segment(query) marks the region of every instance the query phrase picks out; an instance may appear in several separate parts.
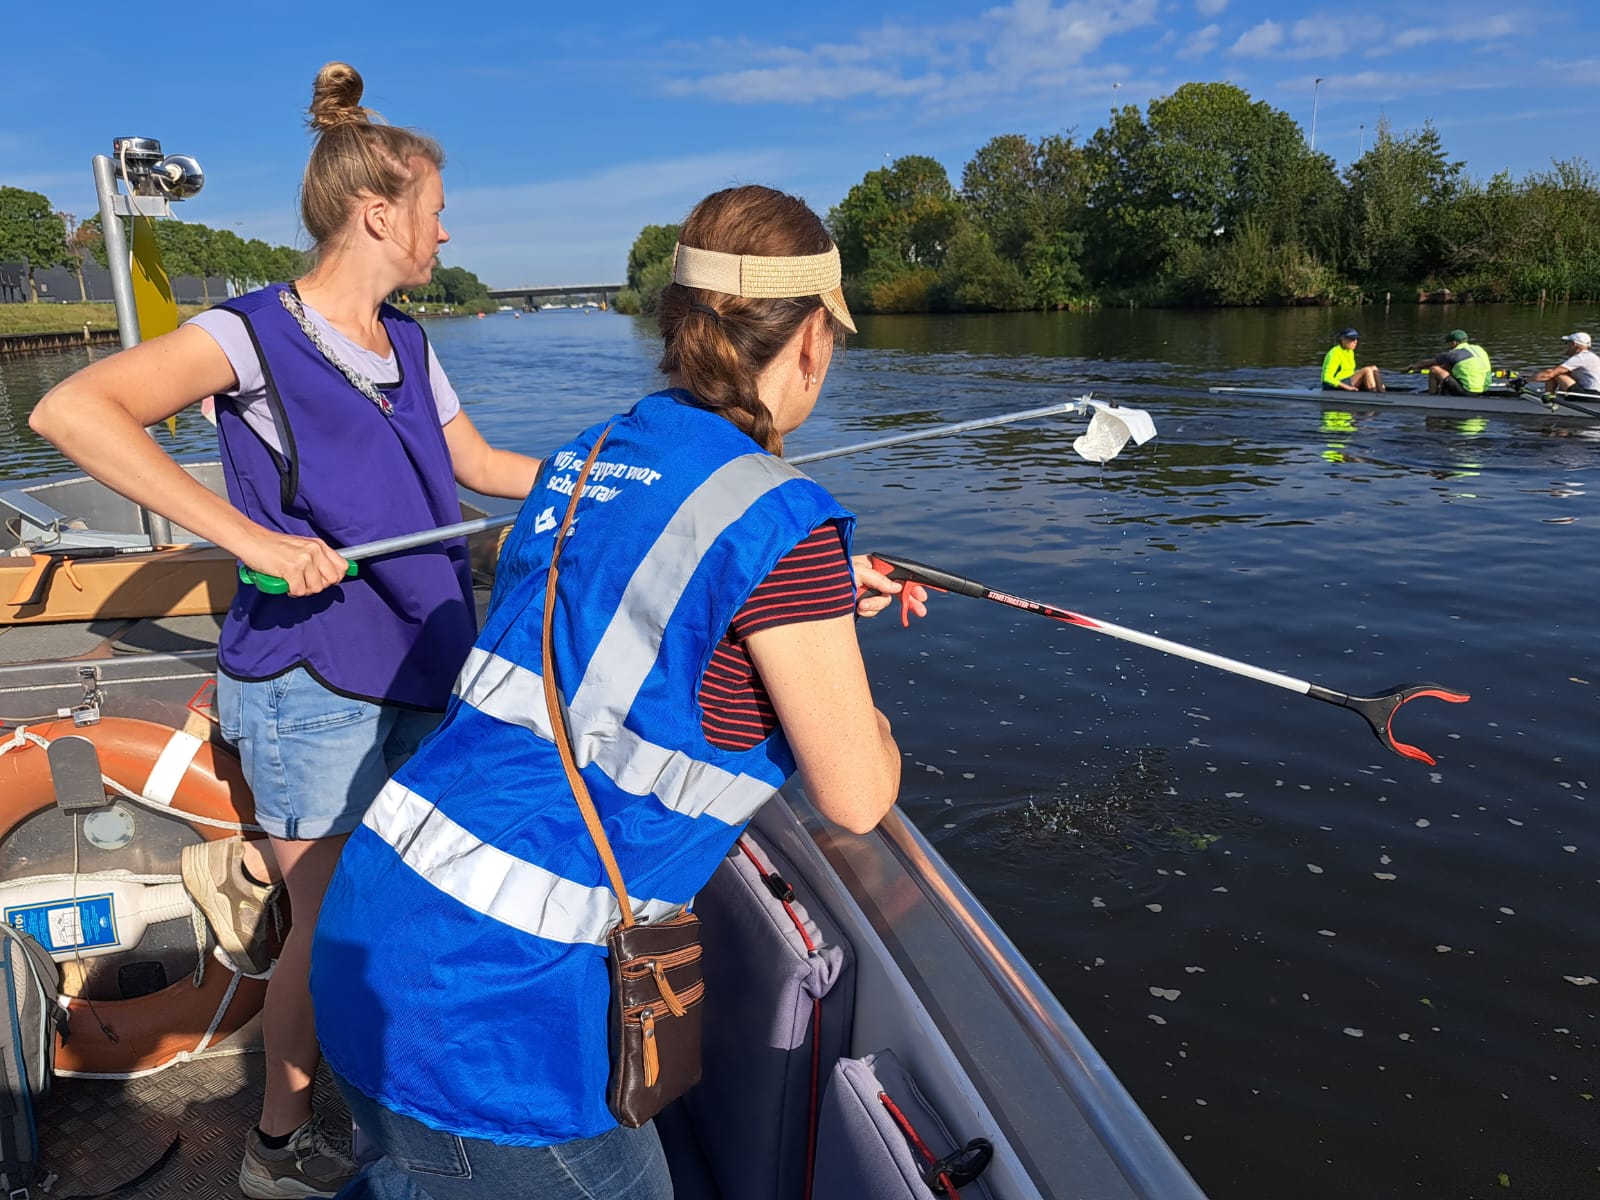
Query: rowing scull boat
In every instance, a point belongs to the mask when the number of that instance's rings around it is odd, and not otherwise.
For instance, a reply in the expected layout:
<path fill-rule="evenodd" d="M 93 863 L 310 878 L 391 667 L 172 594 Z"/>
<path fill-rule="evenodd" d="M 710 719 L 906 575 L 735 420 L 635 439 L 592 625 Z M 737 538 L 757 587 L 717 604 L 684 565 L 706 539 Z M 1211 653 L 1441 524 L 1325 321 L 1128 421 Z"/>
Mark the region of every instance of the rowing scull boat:
<path fill-rule="evenodd" d="M 1294 388 L 1212 386 L 1209 393 L 1251 397 L 1311 400 L 1337 407 L 1395 406 L 1454 412 L 1533 416 L 1540 415 L 1582 420 L 1600 420 L 1600 397 L 1561 392 L 1546 396 L 1503 391 L 1461 396 L 1397 390 L 1353 392 L 1302 387 Z"/>

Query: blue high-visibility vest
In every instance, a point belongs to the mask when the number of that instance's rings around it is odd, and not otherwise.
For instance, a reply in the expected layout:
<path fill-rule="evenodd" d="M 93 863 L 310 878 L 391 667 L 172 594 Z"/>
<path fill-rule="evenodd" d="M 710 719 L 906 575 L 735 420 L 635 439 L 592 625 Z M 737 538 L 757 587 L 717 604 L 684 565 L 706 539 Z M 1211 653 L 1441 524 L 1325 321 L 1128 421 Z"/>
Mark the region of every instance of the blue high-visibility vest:
<path fill-rule="evenodd" d="M 493 604 L 441 725 L 383 791 L 346 847 L 323 903 L 314 946 L 312 984 L 322 1050 L 344 1079 L 384 1105 L 439 1129 L 507 1144 L 539 1145 L 598 1135 L 616 1124 L 604 1101 L 608 1071 L 606 936 L 620 912 L 557 756 L 542 690 L 541 625 L 553 539 L 598 425 L 552 456 L 502 550 Z M 703 672 L 735 613 L 783 555 L 826 520 L 837 520 L 847 547 L 854 520 L 824 489 L 679 392 L 649 396 L 614 423 L 590 476 L 562 557 L 554 623 L 555 663 L 577 760 L 617 857 L 637 917 L 648 921 L 675 913 L 704 885 L 747 821 L 795 769 L 781 730 L 746 752 L 715 748 L 704 736 L 697 696 Z"/>

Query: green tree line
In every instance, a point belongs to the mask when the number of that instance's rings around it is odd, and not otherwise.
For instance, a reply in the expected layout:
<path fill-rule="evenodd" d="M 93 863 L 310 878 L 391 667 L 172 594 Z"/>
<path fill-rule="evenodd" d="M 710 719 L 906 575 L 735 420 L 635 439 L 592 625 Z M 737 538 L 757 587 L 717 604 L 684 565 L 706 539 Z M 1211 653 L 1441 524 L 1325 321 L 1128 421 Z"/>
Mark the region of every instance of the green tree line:
<path fill-rule="evenodd" d="M 995 137 L 975 152 L 956 186 L 936 159 L 913 155 L 868 172 L 826 216 L 841 255 L 849 303 L 859 311 L 896 312 L 1072 308 L 1097 304 L 1252 305 L 1340 302 L 1444 290 L 1480 301 L 1600 298 L 1600 178 L 1581 158 L 1554 163 L 1550 170 L 1476 181 L 1448 156 L 1436 128 L 1399 132 L 1380 121 L 1372 145 L 1341 172 L 1330 156 L 1311 150 L 1295 120 L 1230 83 L 1190 83 L 1140 109 L 1126 105 L 1084 141 L 1070 133 L 1033 140 L 1015 133 Z M 619 310 L 650 311 L 669 274 L 675 226 L 648 226 L 633 244 Z"/>
<path fill-rule="evenodd" d="M 153 227 L 163 264 L 170 275 L 190 275 L 200 277 L 205 304 L 224 297 L 210 295 L 210 280 L 223 278 L 234 294 L 303 275 L 310 265 L 309 255 L 299 249 L 241 237 L 232 231 L 171 219 L 155 220 Z M 63 267 L 75 272 L 82 300 L 87 298 L 81 269 L 90 258 L 104 268 L 108 261 L 98 214 L 80 222 L 72 214 L 55 210 L 46 196 L 19 188 L 0 186 L 0 262 L 28 261 L 30 300 L 39 300 L 32 273 L 39 268 Z M 408 294 L 410 300 L 492 309 L 486 285 L 472 272 L 460 267 L 437 267 L 431 283 Z"/>

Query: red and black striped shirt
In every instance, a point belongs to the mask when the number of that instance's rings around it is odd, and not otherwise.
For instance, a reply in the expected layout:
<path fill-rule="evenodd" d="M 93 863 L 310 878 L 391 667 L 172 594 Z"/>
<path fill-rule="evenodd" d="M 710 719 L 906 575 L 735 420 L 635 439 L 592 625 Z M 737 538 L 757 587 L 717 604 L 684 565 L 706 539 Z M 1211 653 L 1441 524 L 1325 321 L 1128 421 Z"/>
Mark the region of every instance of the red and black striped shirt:
<path fill-rule="evenodd" d="M 750 658 L 744 639 L 761 630 L 787 624 L 831 618 L 854 612 L 855 590 L 849 564 L 837 525 L 830 520 L 817 528 L 782 558 L 735 615 L 728 630 L 715 649 L 700 686 L 699 699 L 703 714 L 702 727 L 708 742 L 723 749 L 742 750 L 753 747 L 779 727 L 775 711 Z"/>

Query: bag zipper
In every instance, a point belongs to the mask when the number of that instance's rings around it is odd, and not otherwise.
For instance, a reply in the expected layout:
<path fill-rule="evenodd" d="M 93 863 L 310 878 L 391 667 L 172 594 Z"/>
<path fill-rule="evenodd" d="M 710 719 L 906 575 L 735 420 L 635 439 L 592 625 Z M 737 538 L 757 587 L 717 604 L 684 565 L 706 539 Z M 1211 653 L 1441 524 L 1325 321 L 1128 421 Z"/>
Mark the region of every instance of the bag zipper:
<path fill-rule="evenodd" d="M 676 994 L 686 1013 L 703 999 L 705 990 L 704 981 L 697 981 L 692 985 L 683 989 Z M 648 1002 L 623 1009 L 623 1019 L 630 1024 L 639 1023 L 643 1012 L 648 1010 L 653 1012 L 658 1006 L 658 1002 Z"/>

